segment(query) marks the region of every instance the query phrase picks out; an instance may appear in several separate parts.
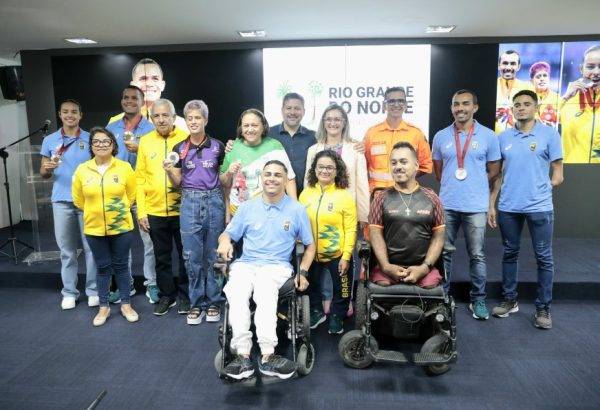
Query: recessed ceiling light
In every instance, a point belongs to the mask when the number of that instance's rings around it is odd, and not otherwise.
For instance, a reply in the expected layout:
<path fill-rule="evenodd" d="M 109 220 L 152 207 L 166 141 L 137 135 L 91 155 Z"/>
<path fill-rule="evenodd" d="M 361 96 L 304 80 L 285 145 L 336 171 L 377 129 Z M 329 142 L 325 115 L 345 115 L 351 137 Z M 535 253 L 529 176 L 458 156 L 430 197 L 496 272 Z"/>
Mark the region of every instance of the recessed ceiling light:
<path fill-rule="evenodd" d="M 97 44 L 97 42 L 93 40 L 86 38 L 71 38 L 69 39 L 64 39 L 68 42 L 74 43 L 77 44 Z"/>
<path fill-rule="evenodd" d="M 250 38 L 265 37 L 266 35 L 266 31 L 264 30 L 244 30 L 242 31 L 237 31 L 238 34 L 243 38 Z"/>
<path fill-rule="evenodd" d="M 426 27 L 426 33 L 448 33 L 454 30 L 457 27 L 454 25 L 431 25 Z"/>

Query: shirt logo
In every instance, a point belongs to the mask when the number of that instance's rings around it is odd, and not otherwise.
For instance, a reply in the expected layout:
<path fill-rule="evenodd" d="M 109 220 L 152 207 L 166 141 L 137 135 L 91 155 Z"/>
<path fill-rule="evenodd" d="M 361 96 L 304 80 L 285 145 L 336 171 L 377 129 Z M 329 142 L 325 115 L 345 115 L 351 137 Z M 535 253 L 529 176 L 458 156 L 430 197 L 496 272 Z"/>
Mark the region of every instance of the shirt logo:
<path fill-rule="evenodd" d="M 283 228 L 285 231 L 289 231 L 291 223 L 289 220 L 285 220 L 287 221 L 284 221 Z"/>
<path fill-rule="evenodd" d="M 507 151 L 511 149 L 512 148 L 512 144 L 510 144 L 503 149 L 506 151 Z"/>
<path fill-rule="evenodd" d="M 333 203 L 329 203 L 327 207 L 327 209 L 329 212 L 333 211 Z"/>
<path fill-rule="evenodd" d="M 529 146 L 531 152 L 535 151 L 536 147 L 537 147 L 537 143 L 535 142 L 531 142 Z"/>
<path fill-rule="evenodd" d="M 472 149 L 477 149 L 478 147 L 478 141 L 473 141 L 471 145 Z"/>
<path fill-rule="evenodd" d="M 447 149 L 451 148 L 453 144 L 451 141 L 450 143 L 449 143 L 444 147 Z"/>
<path fill-rule="evenodd" d="M 150 158 L 153 159 L 158 155 L 156 154 L 158 153 L 154 152 L 150 154 Z"/>
<path fill-rule="evenodd" d="M 113 179 L 114 183 L 118 183 L 119 181 L 118 175 L 114 174 L 116 175 L 113 175 Z"/>
<path fill-rule="evenodd" d="M 420 210 L 422 209 L 418 210 L 415 212 L 419 215 L 429 215 L 431 214 L 431 210 L 425 209 Z"/>
<path fill-rule="evenodd" d="M 213 160 L 203 160 L 202 162 L 202 166 L 205 168 L 213 168 L 215 164 Z"/>
<path fill-rule="evenodd" d="M 84 143 L 85 142 L 81 141 L 80 140 L 79 145 L 80 150 L 83 150 L 85 147 Z"/>

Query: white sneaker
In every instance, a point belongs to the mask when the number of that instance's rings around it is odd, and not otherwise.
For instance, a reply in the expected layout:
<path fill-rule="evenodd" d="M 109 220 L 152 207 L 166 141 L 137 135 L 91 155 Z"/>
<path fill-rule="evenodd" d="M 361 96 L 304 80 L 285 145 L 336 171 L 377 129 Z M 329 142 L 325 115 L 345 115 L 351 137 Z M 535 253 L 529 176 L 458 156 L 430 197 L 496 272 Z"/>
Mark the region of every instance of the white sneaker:
<path fill-rule="evenodd" d="M 95 307 L 99 306 L 99 296 L 89 296 L 88 298 L 88 302 L 87 302 L 89 307 Z"/>
<path fill-rule="evenodd" d="M 61 307 L 61 309 L 64 310 L 74 309 L 76 305 L 76 298 L 74 297 L 66 296 L 62 298 Z"/>

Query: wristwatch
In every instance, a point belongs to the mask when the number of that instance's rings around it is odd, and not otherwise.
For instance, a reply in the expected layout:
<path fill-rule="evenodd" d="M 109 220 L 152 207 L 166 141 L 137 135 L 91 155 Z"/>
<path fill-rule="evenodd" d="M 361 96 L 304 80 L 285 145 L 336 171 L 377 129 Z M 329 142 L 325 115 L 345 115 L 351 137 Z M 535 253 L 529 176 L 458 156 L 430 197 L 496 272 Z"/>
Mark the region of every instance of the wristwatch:
<path fill-rule="evenodd" d="M 308 274 L 308 271 L 304 269 L 300 269 L 299 274 L 306 278 L 307 278 Z"/>

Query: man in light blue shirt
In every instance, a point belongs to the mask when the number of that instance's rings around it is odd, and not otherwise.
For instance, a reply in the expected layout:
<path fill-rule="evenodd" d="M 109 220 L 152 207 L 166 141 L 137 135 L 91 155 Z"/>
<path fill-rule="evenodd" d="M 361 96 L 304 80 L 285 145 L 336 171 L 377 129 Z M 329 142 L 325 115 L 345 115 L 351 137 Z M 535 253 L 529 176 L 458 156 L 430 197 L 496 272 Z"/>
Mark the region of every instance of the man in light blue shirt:
<path fill-rule="evenodd" d="M 300 266 L 296 287 L 301 291 L 306 289 L 308 285 L 306 275 L 314 257 L 315 251 L 310 223 L 304 207 L 285 194 L 285 185 L 288 180 L 288 171 L 284 164 L 276 159 L 265 163 L 261 177 L 263 192 L 260 197 L 243 203 L 219 239 L 218 254 L 225 259 L 230 259 L 233 255 L 233 246 L 231 242 L 243 239 L 243 255 L 232 264 L 228 281 L 224 289 L 229 305 L 229 320 L 232 330 L 231 348 L 238 356 L 224 368 L 227 376 L 240 380 L 251 376 L 255 373 L 250 357 L 252 345 L 252 334 L 250 330 L 251 318 L 248 301 L 252 296 L 256 304 L 254 319 L 258 342 L 261 350 L 262 358 L 259 362 L 259 370 L 263 375 L 276 376 L 283 379 L 291 377 L 296 371 L 295 363 L 283 357 L 273 354 L 277 344 L 276 325 L 277 302 L 279 289 L 293 274 L 290 258 L 297 239 L 302 241 L 306 247 Z"/>
<path fill-rule="evenodd" d="M 135 170 L 137 159 L 137 154 L 140 138 L 154 130 L 154 125 L 141 113 L 144 102 L 144 93 L 140 88 L 134 85 L 129 85 L 123 90 L 121 102 L 122 116 L 113 116 L 105 128 L 113 133 L 117 141 L 118 149 L 117 158 L 129 162 Z M 146 295 L 150 303 L 158 303 L 158 288 L 156 283 L 155 260 L 153 246 L 150 235 L 142 230 L 138 229 L 143 243 L 144 253 L 143 273 L 145 279 L 144 284 L 147 288 Z M 109 298 L 110 303 L 120 303 L 119 292 L 111 291 Z M 135 294 L 131 269 L 132 263 L 132 255 L 130 250 L 129 266 L 131 286 L 130 295 Z M 137 222 L 137 208 L 134 204 L 132 208 L 133 218 Z"/>
<path fill-rule="evenodd" d="M 477 95 L 469 90 L 459 90 L 453 95 L 451 107 L 454 123 L 435 134 L 433 142 L 432 156 L 436 178 L 441 182 L 440 195 L 445 214 L 446 224 L 446 236 L 443 253 L 446 280 L 444 284 L 445 292 L 449 292 L 452 273 L 452 261 L 455 250 L 455 242 L 460 226 L 463 225 L 470 263 L 471 289 L 470 294 L 471 302 L 469 306 L 475 319 L 485 320 L 490 317 L 485 303 L 486 293 L 486 275 L 485 233 L 489 196 L 489 179 L 495 178 L 500 168 L 500 154 L 498 140 L 493 131 L 476 122 L 473 118 L 478 109 Z"/>
<path fill-rule="evenodd" d="M 563 169 L 561 139 L 556 130 L 537 121 L 538 103 L 537 95 L 528 89 L 517 93 L 513 98 L 513 113 L 517 121 L 515 128 L 509 129 L 499 135 L 499 139 L 503 165 L 503 178 L 500 188 L 500 179 L 496 180 L 490 197 L 489 224 L 493 227 L 500 226 L 504 248 L 502 263 L 504 301 L 492 310 L 495 317 L 507 317 L 510 313 L 518 312 L 517 293 L 518 258 L 520 247 L 520 241 L 523 224 L 527 222 L 537 263 L 538 284 L 535 305 L 534 326 L 543 329 L 550 329 L 552 325 L 550 310 L 554 270 L 552 249 L 553 217 L 552 189 L 563 182 Z M 500 191 L 497 216 L 494 204 Z"/>
<path fill-rule="evenodd" d="M 77 251 L 79 238 L 81 238 L 86 262 L 86 283 L 85 290 L 90 307 L 99 306 L 99 301 L 96 285 L 96 273 L 97 269 L 90 249 L 83 233 L 83 212 L 74 206 L 71 194 L 72 178 L 77 166 L 91 158 L 89 143 L 89 132 L 82 130 L 79 126 L 82 115 L 80 104 L 74 100 L 67 100 L 62 102 L 58 114 L 63 125 L 60 129 L 44 138 L 40 153 L 42 157 L 40 169 L 41 176 L 46 179 L 54 177 L 51 200 L 52 204 L 55 236 L 61 257 L 61 278 L 63 283 L 61 309 L 66 310 L 75 308 L 76 302 L 79 297 L 79 292 L 77 288 L 78 272 Z"/>

